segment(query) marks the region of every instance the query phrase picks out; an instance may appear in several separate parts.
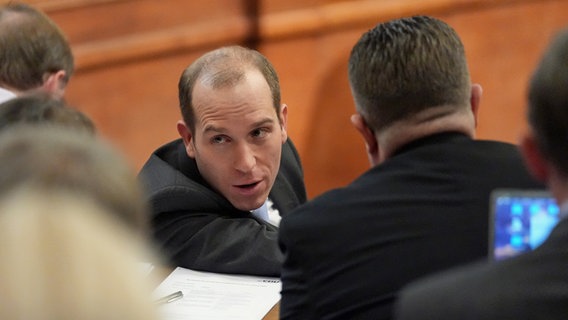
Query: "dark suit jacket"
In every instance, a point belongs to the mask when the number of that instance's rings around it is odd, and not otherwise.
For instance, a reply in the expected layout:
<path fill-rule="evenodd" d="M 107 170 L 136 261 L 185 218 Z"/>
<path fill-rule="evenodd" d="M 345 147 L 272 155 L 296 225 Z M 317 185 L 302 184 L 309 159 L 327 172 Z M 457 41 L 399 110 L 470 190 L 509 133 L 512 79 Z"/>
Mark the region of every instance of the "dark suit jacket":
<path fill-rule="evenodd" d="M 174 265 L 203 271 L 271 276 L 279 276 L 283 255 L 277 245 L 277 228 L 253 216 L 250 212 L 238 210 L 224 197 L 211 189 L 198 172 L 195 161 L 187 156 L 183 142 L 179 139 L 163 146 L 153 153 L 138 175 L 148 190 L 153 213 L 152 226 L 156 241 Z M 306 193 L 299 156 L 290 139 L 283 146 L 280 169 L 269 196 L 282 216 L 298 205 L 306 201 Z"/>
<path fill-rule="evenodd" d="M 499 320 L 539 320 L 563 320 L 568 318 L 568 220 L 565 219 L 558 224 L 543 244 L 533 251 L 508 260 L 489 263 L 479 263 L 418 281 L 402 291 L 397 313 L 400 320 L 424 319 L 441 320 L 449 319 L 478 320 L 492 319 Z"/>
<path fill-rule="evenodd" d="M 396 292 L 405 284 L 425 274 L 475 260 L 487 255 L 489 202 L 490 191 L 498 187 L 525 188 L 543 188 L 527 174 L 516 147 L 510 144 L 488 141 L 477 141 L 457 133 L 444 133 L 417 140 L 405 146 L 390 159 L 366 172 L 347 187 L 330 191 L 300 207 L 281 220 L 279 242 L 285 254 L 281 277 L 283 286 L 280 310 L 282 319 L 389 319 Z"/>

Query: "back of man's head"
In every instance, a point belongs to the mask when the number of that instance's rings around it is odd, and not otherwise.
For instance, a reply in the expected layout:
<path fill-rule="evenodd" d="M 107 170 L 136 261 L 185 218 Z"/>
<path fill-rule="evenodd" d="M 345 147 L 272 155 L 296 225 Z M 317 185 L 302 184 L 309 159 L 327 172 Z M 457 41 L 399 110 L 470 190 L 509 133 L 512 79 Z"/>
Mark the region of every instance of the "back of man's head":
<path fill-rule="evenodd" d="M 467 108 L 470 95 L 470 78 L 463 45 L 455 31 L 444 22 L 434 18 L 422 16 L 394 20 L 379 24 L 362 36 L 353 48 L 349 61 L 349 80 L 358 111 L 364 116 L 368 126 L 375 130 L 381 130 L 402 119 L 406 118 L 424 110 L 436 107 L 453 108 Z"/>
<path fill-rule="evenodd" d="M 61 85 L 65 85 L 73 73 L 74 69 L 74 62 L 71 49 L 64 35 L 55 23 L 44 13 L 28 5 L 19 3 L 0 4 L 0 62 L 0 87 L 20 91 L 28 91 L 40 87 L 44 82 L 47 75 L 61 71 L 65 72 Z"/>
<path fill-rule="evenodd" d="M 67 128 L 74 129 L 91 134 L 96 134 L 96 127 L 92 120 L 85 114 L 79 110 L 67 104 L 64 100 L 54 98 L 45 93 L 36 93 L 32 94 L 28 94 L 13 98 L 0 104 L 0 132 L 12 126 L 26 123 L 31 124 L 38 124 L 62 126 Z"/>
<path fill-rule="evenodd" d="M 568 52 L 568 28 L 556 36 L 541 60 L 533 75 L 529 86 L 528 109 L 528 119 L 540 151 L 558 170 L 562 174 L 568 178 Z"/>

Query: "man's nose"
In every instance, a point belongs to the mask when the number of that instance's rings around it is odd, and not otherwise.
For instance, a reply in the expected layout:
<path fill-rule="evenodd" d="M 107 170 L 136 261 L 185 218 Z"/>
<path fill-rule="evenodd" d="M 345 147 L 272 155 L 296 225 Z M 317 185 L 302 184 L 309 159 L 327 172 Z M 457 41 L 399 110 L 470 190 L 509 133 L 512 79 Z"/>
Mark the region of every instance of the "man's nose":
<path fill-rule="evenodd" d="M 235 155 L 234 163 L 235 169 L 241 172 L 249 172 L 253 169 L 256 164 L 256 158 L 253 149 L 248 144 L 244 143 L 239 145 L 236 150 Z"/>

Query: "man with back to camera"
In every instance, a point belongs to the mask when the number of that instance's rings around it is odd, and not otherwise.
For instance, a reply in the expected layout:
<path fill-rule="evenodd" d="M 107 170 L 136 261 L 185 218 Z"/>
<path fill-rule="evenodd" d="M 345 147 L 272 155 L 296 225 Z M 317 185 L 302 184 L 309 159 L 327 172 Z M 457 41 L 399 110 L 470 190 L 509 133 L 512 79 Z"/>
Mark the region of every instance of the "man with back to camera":
<path fill-rule="evenodd" d="M 526 171 L 516 146 L 503 142 L 474 140 L 481 90 L 479 85 L 471 83 L 463 45 L 454 30 L 444 22 L 430 17 L 418 16 L 381 23 L 361 36 L 353 48 L 349 60 L 349 80 L 357 111 L 350 119 L 363 138 L 372 168 L 346 187 L 329 191 L 295 210 L 281 220 L 279 242 L 285 256 L 281 277 L 282 281 L 281 319 L 390 319 L 392 306 L 397 292 L 403 285 L 420 276 L 487 256 L 487 234 L 490 192 L 497 187 L 542 188 Z"/>
<path fill-rule="evenodd" d="M 23 94 L 35 91 L 47 92 L 55 98 L 62 98 L 69 80 L 74 70 L 74 61 L 71 49 L 64 35 L 55 23 L 44 13 L 26 4 L 9 2 L 0 6 L 0 63 L 0 102 L 4 101 Z"/>
<path fill-rule="evenodd" d="M 185 69 L 179 81 L 179 94 L 182 118 L 176 125 L 181 138 L 169 143 L 155 151 L 141 170 L 140 175 L 147 187 L 153 209 L 152 225 L 157 242 L 171 258 L 172 265 L 212 272 L 279 276 L 283 257 L 277 243 L 277 234 L 280 217 L 307 200 L 300 159 L 286 132 L 288 106 L 281 104 L 279 80 L 273 67 L 267 59 L 257 51 L 237 46 L 229 46 L 208 52 Z"/>
<path fill-rule="evenodd" d="M 533 75 L 529 86 L 528 103 L 528 116 L 529 128 L 523 137 L 520 146 L 528 167 L 537 179 L 544 181 L 559 205 L 561 219 L 545 241 L 533 251 L 505 260 L 492 263 L 482 262 L 418 281 L 403 290 L 397 307 L 398 319 L 404 320 L 419 319 L 542 319 L 550 320 L 566 319 L 568 312 L 568 276 L 566 269 L 568 262 L 568 222 L 565 218 L 568 212 L 568 90 L 568 29 L 564 29 L 552 42 Z"/>

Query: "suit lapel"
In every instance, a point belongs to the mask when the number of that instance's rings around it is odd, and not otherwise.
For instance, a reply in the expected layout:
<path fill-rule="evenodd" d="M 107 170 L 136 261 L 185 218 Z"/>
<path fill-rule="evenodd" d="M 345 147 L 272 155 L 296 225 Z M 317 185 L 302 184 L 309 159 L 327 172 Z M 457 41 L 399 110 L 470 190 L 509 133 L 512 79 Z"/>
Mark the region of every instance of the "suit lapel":
<path fill-rule="evenodd" d="M 279 172 L 269 195 L 275 206 L 279 211 L 280 216 L 286 214 L 296 207 L 299 203 L 298 199 L 295 198 L 295 193 L 291 185 L 286 179 L 281 172 Z"/>

